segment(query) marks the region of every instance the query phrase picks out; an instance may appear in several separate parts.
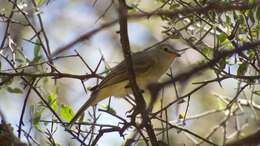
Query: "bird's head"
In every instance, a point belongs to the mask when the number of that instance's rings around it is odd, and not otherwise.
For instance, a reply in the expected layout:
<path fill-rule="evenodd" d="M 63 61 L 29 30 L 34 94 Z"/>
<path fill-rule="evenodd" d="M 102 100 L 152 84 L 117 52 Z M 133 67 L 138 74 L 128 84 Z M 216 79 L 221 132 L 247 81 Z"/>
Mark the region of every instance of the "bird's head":
<path fill-rule="evenodd" d="M 157 50 L 162 54 L 166 56 L 175 57 L 173 58 L 177 57 L 180 57 L 181 56 L 178 51 L 178 50 L 175 49 L 172 45 L 165 43 L 163 44 L 161 44 L 157 46 L 156 50 Z"/>

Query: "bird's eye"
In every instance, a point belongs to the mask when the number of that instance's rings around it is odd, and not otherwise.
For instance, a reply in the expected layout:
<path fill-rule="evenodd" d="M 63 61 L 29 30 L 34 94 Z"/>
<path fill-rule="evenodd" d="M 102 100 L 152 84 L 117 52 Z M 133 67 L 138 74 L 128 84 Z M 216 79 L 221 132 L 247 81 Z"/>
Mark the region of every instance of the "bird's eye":
<path fill-rule="evenodd" d="M 164 51 L 168 52 L 169 51 L 168 48 L 164 48 Z"/>
<path fill-rule="evenodd" d="M 172 53 L 169 48 L 166 47 L 162 49 L 164 50 L 164 51 L 168 53 Z"/>

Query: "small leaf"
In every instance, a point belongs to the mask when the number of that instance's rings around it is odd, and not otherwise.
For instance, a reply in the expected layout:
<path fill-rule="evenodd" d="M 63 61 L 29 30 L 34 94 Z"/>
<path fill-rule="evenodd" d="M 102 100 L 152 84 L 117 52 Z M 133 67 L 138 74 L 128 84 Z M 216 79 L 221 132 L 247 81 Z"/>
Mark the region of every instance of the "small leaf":
<path fill-rule="evenodd" d="M 41 46 L 38 44 L 40 43 L 39 40 L 37 40 L 35 45 L 34 48 L 34 57 L 32 61 L 31 60 L 32 65 L 34 63 L 38 63 L 42 58 L 41 50 Z"/>
<path fill-rule="evenodd" d="M 218 35 L 218 39 L 220 42 L 221 43 L 225 41 L 227 37 L 225 33 L 221 33 Z"/>
<path fill-rule="evenodd" d="M 7 91 L 11 93 L 20 94 L 24 92 L 19 88 L 15 88 L 7 87 Z"/>
<path fill-rule="evenodd" d="M 255 31 L 251 31 L 250 34 L 252 37 L 257 37 L 257 32 Z"/>
<path fill-rule="evenodd" d="M 137 5 L 136 6 L 134 5 L 132 6 L 128 6 L 127 9 L 128 9 L 128 13 L 133 13 L 137 11 L 136 9 Z"/>
<path fill-rule="evenodd" d="M 104 72 L 107 76 L 108 72 L 109 74 L 110 68 L 109 66 L 105 64 L 105 70 Z"/>
<path fill-rule="evenodd" d="M 57 110 L 57 105 L 56 98 L 56 94 L 52 93 L 47 97 L 48 102 L 52 108 L 56 113 Z"/>
<path fill-rule="evenodd" d="M 41 131 L 40 125 L 40 121 L 41 115 L 40 116 L 37 112 L 33 117 L 32 119 L 32 123 L 35 128 L 40 131 Z"/>
<path fill-rule="evenodd" d="M 44 113 L 45 110 L 46 109 L 41 106 L 32 105 L 31 108 L 30 108 L 33 114 L 32 115 L 32 123 L 35 128 L 39 131 L 42 131 L 40 127 L 40 121 L 43 113 Z"/>
<path fill-rule="evenodd" d="M 55 142 L 55 146 L 61 146 L 61 144 Z"/>
<path fill-rule="evenodd" d="M 105 104 L 102 104 L 101 107 L 101 109 L 108 111 L 109 113 L 116 114 L 116 111 L 112 108 L 109 106 Z"/>
<path fill-rule="evenodd" d="M 41 49 L 40 45 L 36 44 L 34 48 L 34 57 L 40 56 L 40 49 Z"/>
<path fill-rule="evenodd" d="M 46 0 L 36 0 L 36 4 L 39 6 L 43 4 L 45 1 Z"/>
<path fill-rule="evenodd" d="M 68 122 L 73 118 L 74 114 L 74 113 L 70 106 L 62 104 L 61 103 L 60 113 L 61 117 L 66 121 Z"/>
<path fill-rule="evenodd" d="M 185 116 L 185 113 L 180 113 L 178 117 L 179 120 L 183 120 Z"/>
<path fill-rule="evenodd" d="M 208 47 L 206 47 L 201 50 L 203 54 L 209 57 L 212 52 L 212 49 Z"/>
<path fill-rule="evenodd" d="M 253 93 L 257 95 L 260 95 L 260 90 L 258 91 L 254 91 Z"/>
<path fill-rule="evenodd" d="M 237 70 L 237 74 L 238 76 L 243 75 L 246 73 L 248 65 L 247 63 L 243 62 L 240 66 L 239 64 L 239 68 Z"/>
<path fill-rule="evenodd" d="M 89 91 L 92 91 L 93 87 L 91 86 L 87 86 L 87 88 L 85 88 Z"/>
<path fill-rule="evenodd" d="M 256 55 L 255 51 L 253 50 L 249 50 L 247 51 L 247 55 L 248 55 L 250 60 L 252 60 Z"/>

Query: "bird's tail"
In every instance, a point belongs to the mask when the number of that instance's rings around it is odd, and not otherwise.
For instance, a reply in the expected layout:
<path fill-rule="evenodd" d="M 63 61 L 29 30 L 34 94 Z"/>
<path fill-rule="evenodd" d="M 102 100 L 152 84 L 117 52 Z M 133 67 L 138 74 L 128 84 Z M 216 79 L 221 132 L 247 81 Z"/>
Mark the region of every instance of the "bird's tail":
<path fill-rule="evenodd" d="M 91 96 L 80 108 L 75 115 L 71 120 L 69 123 L 68 127 L 72 127 L 73 124 L 76 123 L 76 122 L 85 111 L 85 110 L 91 106 L 95 105 L 97 103 L 95 102 L 96 96 L 97 95 L 94 91 L 91 95 Z"/>

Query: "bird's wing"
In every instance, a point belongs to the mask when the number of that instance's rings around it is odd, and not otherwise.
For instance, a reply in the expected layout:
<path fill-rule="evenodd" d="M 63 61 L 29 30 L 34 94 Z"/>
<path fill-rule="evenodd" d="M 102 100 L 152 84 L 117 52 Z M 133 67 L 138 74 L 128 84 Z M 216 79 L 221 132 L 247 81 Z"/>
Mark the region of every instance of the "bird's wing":
<path fill-rule="evenodd" d="M 112 68 L 111 72 L 107 75 L 95 89 L 96 90 L 101 89 L 110 85 L 112 85 L 128 79 L 127 66 L 126 59 L 119 64 L 113 68 Z M 140 73 L 144 73 L 150 69 L 155 63 L 155 61 L 151 55 L 150 57 L 147 53 L 145 57 L 144 55 L 145 54 L 137 53 L 132 56 L 133 62 L 133 67 L 136 75 L 137 77 Z"/>

